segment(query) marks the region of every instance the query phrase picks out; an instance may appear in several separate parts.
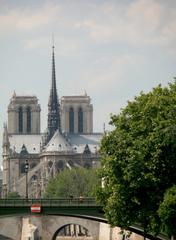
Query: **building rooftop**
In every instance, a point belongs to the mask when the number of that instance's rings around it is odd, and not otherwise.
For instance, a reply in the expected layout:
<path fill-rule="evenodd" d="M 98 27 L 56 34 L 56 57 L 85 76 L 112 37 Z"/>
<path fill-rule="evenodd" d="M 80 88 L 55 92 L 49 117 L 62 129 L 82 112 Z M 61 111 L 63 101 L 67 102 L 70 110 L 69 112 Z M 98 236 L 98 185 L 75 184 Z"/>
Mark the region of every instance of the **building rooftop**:
<path fill-rule="evenodd" d="M 42 140 L 41 135 L 32 135 L 34 134 L 26 135 L 18 135 L 12 134 L 14 135 L 9 135 L 10 146 L 11 146 L 12 151 L 19 153 L 20 153 L 24 144 L 26 148 L 28 152 L 28 153 L 32 154 L 36 154 L 40 153 L 40 148 L 41 142 Z"/>

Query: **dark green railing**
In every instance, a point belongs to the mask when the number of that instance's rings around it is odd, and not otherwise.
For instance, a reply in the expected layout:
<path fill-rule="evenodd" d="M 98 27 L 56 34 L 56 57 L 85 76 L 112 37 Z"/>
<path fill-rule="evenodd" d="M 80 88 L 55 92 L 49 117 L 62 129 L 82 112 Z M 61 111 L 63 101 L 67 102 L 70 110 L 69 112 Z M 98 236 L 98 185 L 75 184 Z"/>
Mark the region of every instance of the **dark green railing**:
<path fill-rule="evenodd" d="M 98 206 L 94 198 L 58 198 L 56 199 L 0 199 L 0 207 L 8 207 L 22 206 L 20 207 L 27 206 L 32 206 L 30 205 L 37 203 L 42 205 L 40 206 L 49 207 L 53 207 L 58 206 L 56 207 L 63 206 Z"/>

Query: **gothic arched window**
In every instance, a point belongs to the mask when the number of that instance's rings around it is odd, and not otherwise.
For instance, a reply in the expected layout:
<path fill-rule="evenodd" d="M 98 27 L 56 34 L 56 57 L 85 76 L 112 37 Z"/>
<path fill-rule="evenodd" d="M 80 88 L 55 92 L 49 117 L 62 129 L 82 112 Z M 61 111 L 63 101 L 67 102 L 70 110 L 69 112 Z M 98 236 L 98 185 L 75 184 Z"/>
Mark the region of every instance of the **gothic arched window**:
<path fill-rule="evenodd" d="M 79 108 L 78 113 L 78 131 L 79 133 L 83 133 L 83 113 L 82 108 Z"/>
<path fill-rule="evenodd" d="M 69 131 L 70 133 L 74 133 L 74 112 L 73 108 L 70 108 L 69 113 Z"/>
<path fill-rule="evenodd" d="M 29 107 L 27 107 L 27 133 L 31 133 L 31 108 Z"/>
<path fill-rule="evenodd" d="M 22 107 L 19 107 L 18 112 L 18 123 L 19 127 L 18 125 L 19 131 L 19 133 L 22 133 L 23 131 L 23 111 Z"/>

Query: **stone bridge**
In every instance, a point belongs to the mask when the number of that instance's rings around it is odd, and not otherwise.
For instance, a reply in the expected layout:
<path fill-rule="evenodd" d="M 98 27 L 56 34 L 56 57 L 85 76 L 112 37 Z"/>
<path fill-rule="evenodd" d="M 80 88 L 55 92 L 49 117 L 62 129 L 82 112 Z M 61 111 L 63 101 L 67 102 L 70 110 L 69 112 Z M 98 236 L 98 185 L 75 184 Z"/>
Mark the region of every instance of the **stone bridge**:
<path fill-rule="evenodd" d="M 64 226 L 73 225 L 80 226 L 92 236 L 92 240 L 121 240 L 123 236 L 118 234 L 122 231 L 118 228 L 114 228 L 117 229 L 116 238 L 112 238 L 114 230 L 107 224 L 104 214 L 101 207 L 96 204 L 95 199 L 87 198 L 81 199 L 72 198 L 70 199 L 0 199 L 0 236 L 2 235 L 9 238 L 0 238 L 0 239 L 29 240 L 37 239 L 48 240 L 56 240 L 59 229 L 63 229 Z M 128 228 L 128 230 L 139 235 L 143 235 L 143 230 L 140 225 L 134 225 Z M 145 236 L 150 239 L 159 240 L 163 240 L 168 239 L 164 234 L 158 237 L 152 236 L 150 233 Z M 40 210 L 38 213 L 34 213 L 32 209 L 35 204 L 35 205 L 39 206 Z M 30 238 L 26 235 L 32 232 L 38 237 L 36 238 Z"/>
<path fill-rule="evenodd" d="M 100 222 L 92 220 L 82 218 L 67 216 L 35 215 L 26 215 L 24 216 L 18 216 L 12 217 L 12 216 L 0 218 L 0 235 L 6 236 L 8 238 L 6 239 L 21 240 L 28 240 L 29 238 L 28 233 L 28 229 L 31 228 L 37 228 L 38 230 L 38 235 L 41 237 L 37 239 L 48 240 L 56 240 L 58 230 L 65 226 L 69 224 L 75 224 L 80 225 L 87 229 L 93 240 L 109 240 L 111 231 L 109 225 L 107 224 L 102 225 Z M 28 226 L 24 223 L 28 221 Z M 21 238 L 22 233 L 23 234 L 23 238 Z M 102 239 L 102 235 L 104 235 L 103 237 Z"/>

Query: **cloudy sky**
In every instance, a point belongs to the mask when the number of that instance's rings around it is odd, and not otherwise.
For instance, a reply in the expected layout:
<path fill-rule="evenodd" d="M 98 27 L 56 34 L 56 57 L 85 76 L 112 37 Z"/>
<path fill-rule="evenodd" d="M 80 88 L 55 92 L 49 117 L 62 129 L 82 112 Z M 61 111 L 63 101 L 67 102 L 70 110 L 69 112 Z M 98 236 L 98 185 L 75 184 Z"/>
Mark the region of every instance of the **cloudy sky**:
<path fill-rule="evenodd" d="M 47 105 L 51 80 L 51 57 L 52 35 L 54 33 L 56 65 L 57 86 L 59 97 L 66 95 L 84 94 L 85 90 L 91 98 L 94 108 L 94 131 L 103 131 L 103 123 L 106 123 L 107 130 L 111 112 L 118 114 L 121 108 L 125 107 L 127 100 L 131 100 L 142 91 L 147 92 L 160 83 L 164 86 L 176 76 L 176 0 L 170 0 L 48 0 L 31 0 L 27 1 L 19 0 L 0 0 L 0 121 L 1 137 L 3 124 L 7 119 L 7 105 L 15 89 L 16 95 L 36 95 L 41 105 L 42 111 L 42 131 L 46 128 Z"/>

